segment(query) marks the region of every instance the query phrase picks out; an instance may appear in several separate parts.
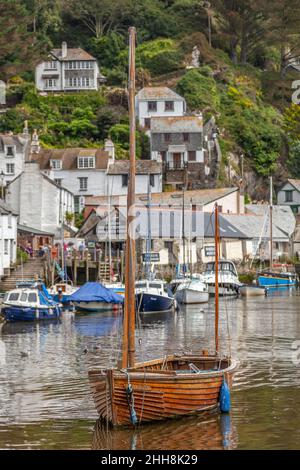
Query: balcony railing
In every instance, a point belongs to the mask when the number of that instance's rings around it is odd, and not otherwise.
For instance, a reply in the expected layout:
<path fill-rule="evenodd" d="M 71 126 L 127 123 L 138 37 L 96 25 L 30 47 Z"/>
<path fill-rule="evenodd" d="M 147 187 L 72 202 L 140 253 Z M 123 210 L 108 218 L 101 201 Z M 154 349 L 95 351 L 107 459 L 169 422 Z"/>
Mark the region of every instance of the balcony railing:
<path fill-rule="evenodd" d="M 185 167 L 185 163 L 182 161 L 178 162 L 165 162 L 165 169 L 168 170 L 183 170 Z"/>

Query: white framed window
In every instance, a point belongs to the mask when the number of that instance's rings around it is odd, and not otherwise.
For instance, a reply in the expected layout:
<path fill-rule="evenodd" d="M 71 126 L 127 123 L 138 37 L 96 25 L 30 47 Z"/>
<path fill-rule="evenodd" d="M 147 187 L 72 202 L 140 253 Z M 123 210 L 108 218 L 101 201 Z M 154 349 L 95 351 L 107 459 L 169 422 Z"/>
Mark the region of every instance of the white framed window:
<path fill-rule="evenodd" d="M 88 178 L 86 177 L 80 177 L 79 180 L 79 190 L 82 191 L 86 191 L 88 188 Z"/>
<path fill-rule="evenodd" d="M 78 168 L 82 169 L 95 168 L 95 157 L 78 157 Z"/>
<path fill-rule="evenodd" d="M 4 241 L 4 254 L 6 254 L 6 255 L 10 253 L 8 253 L 9 249 L 9 241 L 10 240 L 6 239 Z"/>
<path fill-rule="evenodd" d="M 14 175 L 15 171 L 15 165 L 13 163 L 10 163 L 6 164 L 6 174 L 9 175 Z"/>
<path fill-rule="evenodd" d="M 56 80 L 54 79 L 50 79 L 46 80 L 47 89 L 48 88 L 52 88 L 56 87 Z"/>
<path fill-rule="evenodd" d="M 15 147 L 13 146 L 6 146 L 6 156 L 9 157 L 13 157 L 15 154 Z"/>
<path fill-rule="evenodd" d="M 62 164 L 61 160 L 55 159 L 51 159 L 51 166 L 53 169 L 60 170 L 62 168 Z"/>

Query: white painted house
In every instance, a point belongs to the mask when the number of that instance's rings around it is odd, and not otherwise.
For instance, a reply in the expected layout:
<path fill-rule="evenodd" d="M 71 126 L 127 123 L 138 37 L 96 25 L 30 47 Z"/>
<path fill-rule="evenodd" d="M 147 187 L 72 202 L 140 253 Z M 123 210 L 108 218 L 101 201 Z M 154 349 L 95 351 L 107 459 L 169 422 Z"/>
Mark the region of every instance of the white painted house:
<path fill-rule="evenodd" d="M 148 131 L 150 127 L 151 118 L 160 116 L 161 117 L 169 117 L 184 116 L 186 109 L 186 103 L 183 97 L 182 97 L 172 90 L 166 87 L 144 87 L 136 96 L 136 111 L 140 126 Z"/>
<path fill-rule="evenodd" d="M 62 220 L 65 224 L 65 213 L 74 213 L 74 195 L 67 189 L 57 184 L 51 179 L 40 171 L 39 164 L 33 161 L 29 161 L 25 163 L 24 171 L 8 185 L 7 201 L 14 211 L 19 214 L 19 224 L 59 236 L 61 228 Z"/>
<path fill-rule="evenodd" d="M 0 200 L 0 279 L 6 272 L 10 268 L 11 264 L 16 263 L 17 241 L 17 213 L 10 208 L 1 198 Z"/>
<path fill-rule="evenodd" d="M 15 135 L 12 133 L 0 134 L 0 185 L 6 186 L 6 185 L 23 171 L 25 162 L 26 156 L 29 152 L 30 142 L 30 138 L 26 128 L 25 127 L 23 134 L 19 134 Z"/>
<path fill-rule="evenodd" d="M 35 73 L 36 89 L 41 92 L 62 92 L 71 91 L 98 90 L 100 84 L 106 80 L 104 76 L 100 73 L 99 67 L 95 58 L 81 48 L 68 48 L 67 43 L 63 42 L 61 48 L 52 50 L 47 60 L 37 65 Z"/>
<path fill-rule="evenodd" d="M 300 214 L 300 180 L 294 179 L 288 179 L 280 189 L 277 194 L 277 201 L 278 205 L 286 205 L 291 207 L 292 211 L 296 214 Z"/>
<path fill-rule="evenodd" d="M 160 162 L 148 160 L 136 160 L 136 170 L 135 187 L 136 194 L 141 194 L 148 190 L 149 185 L 151 192 L 162 192 L 162 166 Z M 116 196 L 127 195 L 128 187 L 128 179 L 130 162 L 126 160 L 119 160 L 109 166 L 107 171 L 108 189 L 108 195 Z"/>

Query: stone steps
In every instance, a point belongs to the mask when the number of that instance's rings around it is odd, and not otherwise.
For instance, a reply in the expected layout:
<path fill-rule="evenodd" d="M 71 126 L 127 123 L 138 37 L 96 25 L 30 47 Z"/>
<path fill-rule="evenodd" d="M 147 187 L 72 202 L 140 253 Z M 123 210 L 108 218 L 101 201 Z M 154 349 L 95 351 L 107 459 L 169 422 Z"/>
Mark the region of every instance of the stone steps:
<path fill-rule="evenodd" d="M 7 276 L 0 281 L 0 292 L 4 292 L 15 288 L 17 281 L 22 279 L 26 280 L 27 279 L 33 279 L 37 277 L 44 279 L 44 261 L 41 259 L 35 259 L 29 260 L 23 264 L 23 269 L 21 265 L 18 265 L 16 269 L 12 271 L 9 276 Z"/>

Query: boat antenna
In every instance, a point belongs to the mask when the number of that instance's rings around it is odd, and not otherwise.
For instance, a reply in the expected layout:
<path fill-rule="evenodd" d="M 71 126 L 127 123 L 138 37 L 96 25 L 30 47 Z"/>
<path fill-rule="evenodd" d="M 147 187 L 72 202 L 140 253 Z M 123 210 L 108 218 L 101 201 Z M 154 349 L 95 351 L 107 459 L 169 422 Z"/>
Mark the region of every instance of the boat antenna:
<path fill-rule="evenodd" d="M 215 203 L 215 352 L 217 356 L 219 353 L 219 321 L 219 285 L 218 281 L 219 255 L 219 224 L 218 205 L 219 204 Z"/>
<path fill-rule="evenodd" d="M 136 31 L 135 27 L 129 27 L 129 81 L 128 85 L 129 97 L 129 113 L 130 135 L 130 166 L 128 183 L 127 204 L 127 234 L 126 249 L 125 272 L 125 301 L 124 316 L 123 339 L 123 344 L 122 367 L 125 368 L 134 366 L 135 358 L 135 265 L 136 261 L 135 242 L 135 233 L 131 233 L 134 225 L 135 211 L 135 172 L 136 138 L 135 134 L 136 130 L 135 103 L 135 59 Z"/>

